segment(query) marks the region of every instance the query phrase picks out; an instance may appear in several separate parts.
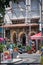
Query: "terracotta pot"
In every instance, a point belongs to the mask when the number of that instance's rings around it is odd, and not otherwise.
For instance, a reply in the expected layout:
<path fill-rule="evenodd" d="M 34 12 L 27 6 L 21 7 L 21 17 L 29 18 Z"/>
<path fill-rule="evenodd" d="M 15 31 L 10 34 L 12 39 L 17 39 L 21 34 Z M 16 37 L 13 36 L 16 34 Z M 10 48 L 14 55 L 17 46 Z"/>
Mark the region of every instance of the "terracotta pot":
<path fill-rule="evenodd" d="M 18 48 L 14 48 L 14 51 L 17 52 L 18 52 Z"/>
<path fill-rule="evenodd" d="M 26 52 L 29 54 L 32 54 L 32 51 L 31 50 Z"/>

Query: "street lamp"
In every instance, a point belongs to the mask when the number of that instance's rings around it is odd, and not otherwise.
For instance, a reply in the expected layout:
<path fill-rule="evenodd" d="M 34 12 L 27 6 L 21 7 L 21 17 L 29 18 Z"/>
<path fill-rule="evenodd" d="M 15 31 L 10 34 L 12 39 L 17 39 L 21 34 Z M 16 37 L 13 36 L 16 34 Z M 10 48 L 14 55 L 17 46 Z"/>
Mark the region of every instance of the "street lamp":
<path fill-rule="evenodd" d="M 26 16 L 25 21 L 26 25 L 31 24 L 31 5 L 30 6 L 31 2 L 30 0 L 26 0 Z M 30 34 L 29 36 L 29 44 L 30 46 L 31 39 L 30 38 Z M 29 32 L 31 32 L 31 25 L 29 27 Z"/>
<path fill-rule="evenodd" d="M 42 17 L 42 11 L 43 13 L 42 9 L 43 5 L 42 2 L 43 4 L 43 0 L 41 0 L 39 1 L 40 7 L 40 30 L 42 33 L 41 37 L 43 38 L 43 27 L 42 29 L 43 24 Z M 41 40 L 41 44 L 43 45 L 43 40 Z"/>
<path fill-rule="evenodd" d="M 43 27 L 43 22 L 42 18 L 43 14 L 42 16 L 43 12 L 43 9 L 42 11 L 43 5 L 43 1 L 41 0 L 41 23 L 42 35 L 42 39 L 43 37 L 43 29 L 42 25 Z M 43 39 L 42 41 L 42 47 L 43 45 Z"/>

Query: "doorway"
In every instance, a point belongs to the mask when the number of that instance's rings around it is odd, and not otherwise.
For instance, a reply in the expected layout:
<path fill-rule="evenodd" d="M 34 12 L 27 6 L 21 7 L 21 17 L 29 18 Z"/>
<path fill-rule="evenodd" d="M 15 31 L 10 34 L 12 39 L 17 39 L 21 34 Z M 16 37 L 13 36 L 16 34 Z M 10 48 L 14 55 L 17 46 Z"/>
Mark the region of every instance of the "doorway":
<path fill-rule="evenodd" d="M 22 41 L 22 45 L 25 46 L 26 46 L 26 38 L 25 34 L 23 34 Z"/>
<path fill-rule="evenodd" d="M 19 35 L 21 43 L 23 46 L 26 46 L 26 36 L 24 32 L 20 32 Z"/>
<path fill-rule="evenodd" d="M 13 33 L 13 43 L 17 43 L 16 36 L 17 34 L 15 30 Z"/>

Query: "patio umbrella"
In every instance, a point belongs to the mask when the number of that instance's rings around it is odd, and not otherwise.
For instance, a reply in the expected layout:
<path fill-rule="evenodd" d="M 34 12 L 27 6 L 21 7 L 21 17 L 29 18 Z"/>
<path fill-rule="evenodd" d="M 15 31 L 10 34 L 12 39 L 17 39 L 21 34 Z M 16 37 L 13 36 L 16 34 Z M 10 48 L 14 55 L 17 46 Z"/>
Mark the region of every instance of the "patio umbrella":
<path fill-rule="evenodd" d="M 42 40 L 43 39 L 41 31 L 40 33 L 38 33 L 32 36 L 31 37 L 32 40 L 38 40 L 38 39 Z"/>
<path fill-rule="evenodd" d="M 38 40 L 40 40 L 42 42 L 43 39 L 42 32 L 40 32 L 36 34 L 32 36 L 31 35 L 31 40 L 36 40 L 36 48 L 38 51 L 39 43 L 38 45 Z"/>
<path fill-rule="evenodd" d="M 2 42 L 6 39 L 1 37 L 0 40 L 0 42 Z"/>

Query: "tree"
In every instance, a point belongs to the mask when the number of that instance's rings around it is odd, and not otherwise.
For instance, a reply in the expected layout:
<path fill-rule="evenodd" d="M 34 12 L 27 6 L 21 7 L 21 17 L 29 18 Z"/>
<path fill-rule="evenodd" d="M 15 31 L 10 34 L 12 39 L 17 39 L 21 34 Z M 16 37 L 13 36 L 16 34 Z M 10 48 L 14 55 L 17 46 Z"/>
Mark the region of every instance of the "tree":
<path fill-rule="evenodd" d="M 8 7 L 9 5 L 9 1 L 13 1 L 17 3 L 18 3 L 18 0 L 0 0 L 0 19 L 2 19 L 5 13 L 5 6 Z"/>
<path fill-rule="evenodd" d="M 0 0 L 0 21 L 2 19 L 5 13 L 5 5 L 6 7 L 9 6 L 9 1 L 11 0 Z"/>

